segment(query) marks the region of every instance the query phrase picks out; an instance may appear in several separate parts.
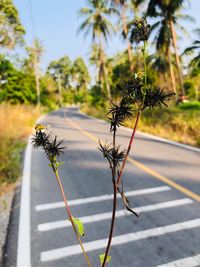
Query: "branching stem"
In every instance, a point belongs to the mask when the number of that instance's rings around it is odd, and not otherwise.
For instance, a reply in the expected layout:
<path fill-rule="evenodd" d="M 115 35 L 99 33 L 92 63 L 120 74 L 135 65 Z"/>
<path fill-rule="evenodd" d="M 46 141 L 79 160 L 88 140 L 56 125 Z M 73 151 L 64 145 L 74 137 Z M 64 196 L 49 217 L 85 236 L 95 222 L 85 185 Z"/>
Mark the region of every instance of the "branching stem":
<path fill-rule="evenodd" d="M 129 143 L 126 153 L 126 155 L 123 161 L 122 166 L 120 170 L 120 172 L 116 182 L 116 163 L 115 165 L 113 161 L 112 171 L 113 191 L 114 196 L 113 197 L 113 204 L 112 217 L 110 229 L 109 237 L 103 262 L 102 267 L 105 267 L 108 254 L 111 244 L 113 235 L 115 220 L 116 211 L 117 205 L 117 192 L 118 188 L 128 157 L 129 154 L 133 143 L 136 131 L 142 110 L 143 104 L 145 103 L 142 103 L 138 111 L 133 130 Z M 148 42 L 144 41 L 143 56 L 144 63 L 145 81 L 145 89 L 147 85 L 147 70 L 146 55 L 146 51 L 147 43 Z M 116 127 L 113 132 L 113 149 L 115 149 L 116 129 Z"/>
<path fill-rule="evenodd" d="M 117 182 L 117 186 L 119 186 L 124 169 L 133 143 L 136 131 L 140 117 L 140 115 L 141 117 L 143 102 L 141 106 L 138 111 L 135 123 L 131 137 L 129 143 L 126 153 L 126 155 L 122 164 L 122 166 L 120 170 L 120 172 L 118 176 Z M 147 45 L 147 41 L 144 41 L 143 54 L 144 69 L 145 81 L 145 88 L 147 85 L 147 68 L 146 55 Z"/>

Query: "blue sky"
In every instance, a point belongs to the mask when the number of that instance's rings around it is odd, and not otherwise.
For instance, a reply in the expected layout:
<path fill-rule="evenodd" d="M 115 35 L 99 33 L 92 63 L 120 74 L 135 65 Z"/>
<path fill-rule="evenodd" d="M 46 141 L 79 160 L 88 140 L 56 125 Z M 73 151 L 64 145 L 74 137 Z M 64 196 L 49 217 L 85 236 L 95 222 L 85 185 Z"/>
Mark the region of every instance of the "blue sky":
<path fill-rule="evenodd" d="M 77 30 L 82 20 L 82 19 L 78 17 L 77 11 L 86 5 L 86 1 L 83 0 L 13 0 L 20 14 L 21 21 L 25 28 L 27 33 L 25 38 L 28 45 L 30 45 L 34 37 L 34 33 L 41 42 L 45 49 L 41 64 L 43 69 L 47 66 L 50 61 L 60 58 L 64 55 L 68 55 L 73 61 L 77 56 L 82 56 L 87 61 L 89 57 L 89 53 L 91 45 L 91 37 L 85 38 L 84 39 L 83 34 L 77 34 Z M 200 0 L 190 0 L 190 7 L 184 12 L 195 17 L 196 23 L 186 22 L 182 23 L 187 30 L 191 35 L 190 37 L 180 41 L 180 48 L 182 49 L 191 44 L 193 35 L 192 32 L 194 28 L 200 28 L 200 18 L 199 14 L 200 6 Z M 106 48 L 108 54 L 111 55 L 123 49 L 124 45 L 122 39 L 116 36 L 109 41 Z M 33 29 L 32 22 L 32 16 L 33 18 L 35 30 Z M 31 14 L 30 1 L 31 3 L 33 16 Z M 19 51 L 17 52 L 21 54 L 23 52 Z"/>

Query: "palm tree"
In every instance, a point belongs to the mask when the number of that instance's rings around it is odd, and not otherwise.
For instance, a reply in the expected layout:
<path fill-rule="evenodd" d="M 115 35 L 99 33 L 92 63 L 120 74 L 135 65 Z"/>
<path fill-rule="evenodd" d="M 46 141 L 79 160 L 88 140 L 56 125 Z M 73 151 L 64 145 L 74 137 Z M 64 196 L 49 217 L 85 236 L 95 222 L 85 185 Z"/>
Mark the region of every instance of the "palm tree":
<path fill-rule="evenodd" d="M 171 46 L 170 35 L 170 30 L 167 22 L 164 18 L 163 21 L 155 23 L 152 27 L 152 32 L 160 26 L 158 33 L 155 37 L 156 47 L 156 53 L 154 57 L 154 66 L 155 66 L 157 62 L 159 67 L 160 66 L 163 72 L 164 72 L 163 66 L 164 67 L 166 72 L 168 71 L 170 72 L 171 84 L 173 90 L 176 94 L 176 97 L 178 97 L 176 86 L 175 73 L 174 75 L 173 61 L 172 59 L 173 57 L 171 53 L 171 49 L 170 44 Z M 155 61 L 155 57 L 156 55 L 156 59 Z"/>
<path fill-rule="evenodd" d="M 77 87 L 78 92 L 81 88 L 84 92 L 85 90 L 86 92 L 87 86 L 90 82 L 91 79 L 86 65 L 85 64 L 84 60 L 80 57 L 74 61 L 71 71 L 72 77 L 72 79 L 76 82 L 77 86 Z"/>
<path fill-rule="evenodd" d="M 191 71 L 191 76 L 197 79 L 196 86 L 195 85 L 196 100 L 199 100 L 200 94 L 200 78 L 199 80 L 200 72 L 200 29 L 196 29 L 195 31 L 197 34 L 198 39 L 197 39 L 193 42 L 192 46 L 189 47 L 184 50 L 183 54 L 189 54 L 195 52 L 197 52 L 194 58 L 190 61 L 189 66 L 192 70 Z"/>
<path fill-rule="evenodd" d="M 150 56 L 149 57 L 150 64 L 153 70 L 157 72 L 160 75 L 164 76 L 164 80 L 165 79 L 165 75 L 169 70 L 169 63 L 165 54 L 166 53 L 162 53 L 165 51 L 157 51 L 156 53 Z M 160 80 L 162 81 L 162 77 Z"/>
<path fill-rule="evenodd" d="M 157 47 L 160 46 L 160 47 L 165 46 L 169 61 L 171 61 L 171 54 L 170 47 L 172 42 L 175 54 L 176 64 L 178 72 L 179 81 L 181 90 L 183 95 L 185 95 L 185 93 L 183 85 L 183 77 L 181 68 L 180 59 L 178 52 L 177 45 L 177 38 L 175 28 L 175 26 L 179 26 L 178 24 L 178 20 L 179 18 L 184 19 L 190 19 L 191 21 L 191 17 L 181 14 L 178 13 L 183 6 L 184 0 L 162 0 L 164 1 L 156 0 L 150 0 L 148 5 L 147 16 L 154 17 L 159 17 L 159 22 L 155 23 L 154 28 L 156 28 L 160 26 L 159 31 L 159 32 L 156 38 L 157 40 Z M 182 29 L 184 28 L 182 27 L 178 27 Z"/>
<path fill-rule="evenodd" d="M 130 8 L 133 12 L 134 14 L 134 18 L 137 19 L 138 17 L 139 10 L 141 6 L 146 0 L 130 0 L 130 5 L 129 3 Z"/>
<path fill-rule="evenodd" d="M 109 85 L 107 80 L 107 76 L 105 68 L 105 60 L 104 53 L 102 53 L 103 49 L 103 40 L 107 42 L 108 35 L 109 37 L 114 30 L 114 28 L 110 21 L 107 19 L 107 15 L 110 15 L 113 10 L 112 8 L 108 7 L 108 2 L 104 0 L 87 0 L 89 7 L 87 7 L 80 9 L 79 14 L 82 16 L 86 17 L 86 18 L 82 23 L 79 28 L 79 31 L 85 31 L 85 35 L 88 35 L 90 32 L 92 36 L 92 41 L 97 43 L 98 44 L 99 52 L 99 60 L 101 63 L 101 67 L 99 67 L 99 73 L 102 72 L 103 74 L 103 77 L 106 83 L 107 92 L 109 100 L 111 100 L 110 86 Z M 102 77 L 102 75 L 99 74 L 99 77 Z M 100 80 L 100 83 L 102 83 L 102 80 Z"/>
<path fill-rule="evenodd" d="M 132 51 L 130 42 L 128 38 L 127 39 L 128 35 L 127 19 L 126 15 L 127 5 L 127 0 L 112 0 L 113 4 L 119 6 L 121 10 L 120 15 L 120 16 L 122 20 L 123 30 L 123 34 L 125 41 L 126 39 L 127 45 L 127 49 L 128 55 L 130 66 L 130 71 L 133 72 L 133 68 L 132 55 Z"/>
<path fill-rule="evenodd" d="M 42 55 L 44 50 L 40 43 L 37 39 L 35 39 L 33 45 L 33 47 L 27 47 L 26 49 L 29 56 L 29 59 L 24 63 L 28 66 L 33 70 L 35 78 L 36 91 L 37 95 L 37 105 L 40 105 L 40 71 L 39 66 L 41 58 Z"/>
<path fill-rule="evenodd" d="M 189 47 L 184 50 L 184 54 L 186 54 L 190 52 L 193 52 L 198 51 L 198 54 L 191 60 L 190 65 L 191 66 L 198 68 L 200 68 L 200 29 L 196 29 L 195 32 L 197 33 L 198 39 L 197 39 L 193 42 L 192 46 Z"/>
<path fill-rule="evenodd" d="M 134 12 L 134 17 L 136 20 L 137 16 L 138 9 L 140 6 L 145 0 L 129 0 L 131 1 L 125 0 L 111 0 L 113 4 L 119 6 L 121 10 L 120 14 L 121 20 L 122 18 L 123 32 L 123 36 L 127 43 L 127 49 L 130 66 L 130 70 L 132 73 L 134 68 L 133 61 L 132 50 L 130 42 L 128 38 L 128 26 L 126 13 L 128 8 Z"/>
<path fill-rule="evenodd" d="M 104 53 L 104 51 L 100 49 L 98 45 L 97 44 L 93 44 L 91 48 L 90 58 L 90 62 L 93 66 L 94 64 L 97 70 L 98 70 L 98 74 L 96 78 L 96 82 L 100 85 L 103 78 L 102 64 L 100 60 L 100 54 L 103 53 Z M 104 55 L 103 55 L 104 57 L 106 56 Z"/>

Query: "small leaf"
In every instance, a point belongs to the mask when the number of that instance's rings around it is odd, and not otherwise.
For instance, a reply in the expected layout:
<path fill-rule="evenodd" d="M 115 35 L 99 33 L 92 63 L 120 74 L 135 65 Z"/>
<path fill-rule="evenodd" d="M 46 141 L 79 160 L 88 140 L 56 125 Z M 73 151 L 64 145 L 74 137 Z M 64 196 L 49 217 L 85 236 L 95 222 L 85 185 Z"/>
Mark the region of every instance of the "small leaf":
<path fill-rule="evenodd" d="M 58 167 L 64 164 L 65 164 L 64 160 L 63 162 L 59 162 L 59 163 Z"/>
<path fill-rule="evenodd" d="M 99 254 L 99 258 L 102 266 L 105 256 L 105 253 L 104 253 L 100 255 Z M 107 264 L 111 259 L 111 256 L 108 255 L 106 261 Z"/>
<path fill-rule="evenodd" d="M 85 232 L 84 231 L 84 226 L 80 219 L 72 217 L 73 219 L 73 221 L 77 228 L 78 232 L 81 236 L 84 236 Z"/>

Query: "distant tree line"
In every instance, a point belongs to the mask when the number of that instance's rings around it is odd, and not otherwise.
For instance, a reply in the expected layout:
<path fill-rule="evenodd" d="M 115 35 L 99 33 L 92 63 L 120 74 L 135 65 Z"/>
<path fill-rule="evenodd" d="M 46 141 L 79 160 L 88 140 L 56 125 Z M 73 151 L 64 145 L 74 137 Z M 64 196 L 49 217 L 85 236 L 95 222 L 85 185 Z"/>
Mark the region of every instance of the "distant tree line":
<path fill-rule="evenodd" d="M 186 4 L 186 0 L 104 0 L 87 0 L 87 6 L 79 9 L 79 15 L 82 21 L 78 30 L 91 37 L 91 47 L 89 61 L 96 69 L 96 75 L 93 84 L 86 64 L 80 56 L 73 62 L 67 55 L 50 62 L 45 72 L 40 69 L 41 58 L 44 50 L 39 41 L 35 39 L 32 47 L 26 47 L 24 39 L 25 30 L 19 19 L 18 11 L 11 0 L 3 0 L 0 4 L 0 47 L 1 51 L 0 60 L 0 102 L 7 101 L 14 103 L 29 103 L 46 105 L 53 108 L 64 103 L 81 103 L 88 102 L 93 105 L 104 105 L 113 98 L 119 97 L 115 85 L 129 78 L 141 68 L 143 49 L 131 42 L 130 30 L 136 19 L 142 16 L 152 23 L 151 40 L 147 54 L 148 83 L 152 83 L 161 86 L 165 85 L 176 92 L 177 97 L 186 96 L 190 99 L 200 100 L 200 29 L 195 30 L 197 38 L 183 51 L 179 52 L 178 45 L 180 31 L 185 32 L 180 20 L 194 20 L 183 12 Z M 126 45 L 126 50 L 116 54 L 113 50 L 113 56 L 106 56 L 106 46 L 112 36 L 116 33 L 122 37 Z M 26 51 L 26 58 L 15 64 L 3 53 L 4 49 L 12 49 L 18 44 L 24 46 Z M 111 23 L 115 18 L 117 22 L 117 28 Z M 182 59 L 187 57 L 187 65 Z"/>

